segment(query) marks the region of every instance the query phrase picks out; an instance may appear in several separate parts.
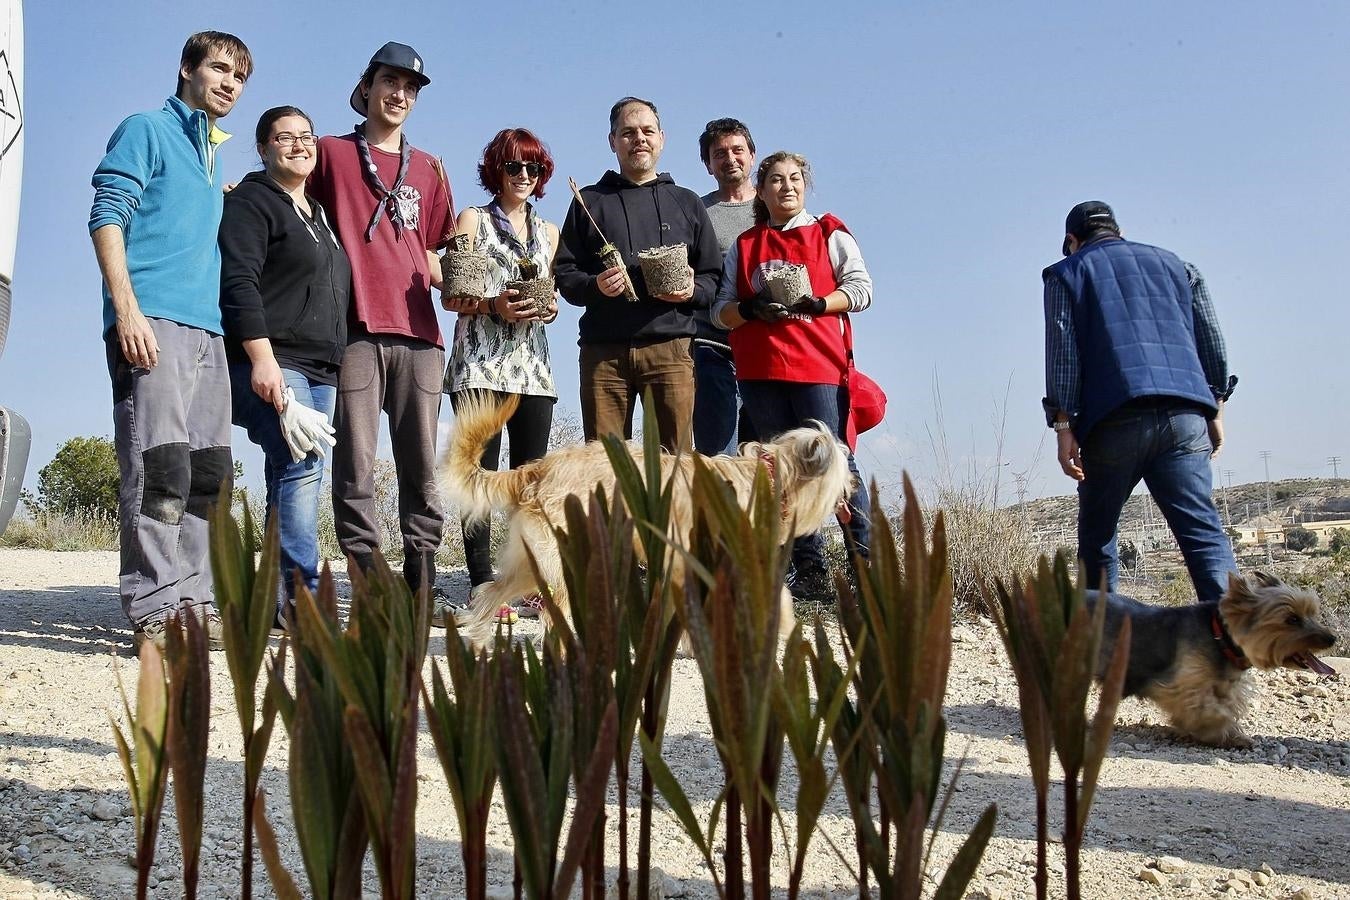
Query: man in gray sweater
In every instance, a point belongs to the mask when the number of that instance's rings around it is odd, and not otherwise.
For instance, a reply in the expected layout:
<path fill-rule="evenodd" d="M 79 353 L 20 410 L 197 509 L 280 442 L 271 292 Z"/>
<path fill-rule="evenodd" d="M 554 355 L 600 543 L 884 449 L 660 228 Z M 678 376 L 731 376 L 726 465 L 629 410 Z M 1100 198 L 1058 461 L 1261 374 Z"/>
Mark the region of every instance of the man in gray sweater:
<path fill-rule="evenodd" d="M 696 385 L 693 418 L 694 448 L 704 455 L 733 452 L 738 442 L 751 439 L 746 417 L 738 414 L 739 399 L 735 368 L 727 341 L 727 332 L 712 322 L 706 309 L 694 312 L 698 330 L 693 344 Z M 709 173 L 717 181 L 718 189 L 702 197 L 723 257 L 739 235 L 753 226 L 755 144 L 747 126 L 735 118 L 720 118 L 708 122 L 698 141 L 701 157 Z"/>

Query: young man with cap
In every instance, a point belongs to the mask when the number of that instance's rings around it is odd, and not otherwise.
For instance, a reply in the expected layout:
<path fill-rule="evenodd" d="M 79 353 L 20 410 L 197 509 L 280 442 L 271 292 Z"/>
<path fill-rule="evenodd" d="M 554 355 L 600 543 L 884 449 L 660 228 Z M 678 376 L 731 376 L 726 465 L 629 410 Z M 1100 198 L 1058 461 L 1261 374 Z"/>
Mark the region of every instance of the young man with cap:
<path fill-rule="evenodd" d="M 650 390 L 662 445 L 671 451 L 690 449 L 695 385 L 690 343 L 695 331 L 693 310 L 710 306 L 720 280 L 721 257 L 713 227 L 697 194 L 676 185 L 670 175 L 656 171 L 665 138 L 655 106 L 650 101 L 625 96 L 611 107 L 609 143 L 620 167 L 581 191 L 592 220 L 574 199 L 567 213 L 555 262 L 557 285 L 566 302 L 585 308 L 580 320 L 580 373 L 583 428 L 587 441 L 608 433 L 631 437 L 635 402 Z M 690 270 L 686 288 L 672 294 L 650 295 L 638 264 L 639 251 L 679 243 L 687 245 Z M 606 267 L 599 257 L 605 238 L 613 242 L 623 257 L 623 266 Z M 637 302 L 624 299 L 625 269 L 637 292 Z"/>
<path fill-rule="evenodd" d="M 437 158 L 411 146 L 402 129 L 423 88 L 429 84 L 421 57 L 409 46 L 390 41 L 375 53 L 351 96 L 351 107 L 365 119 L 349 135 L 320 138 L 317 165 L 310 179 L 310 191 L 331 215 L 352 267 L 353 281 L 348 334 L 335 409 L 337 440 L 333 463 L 334 524 L 341 549 L 356 566 L 368 570 L 380 548 L 374 481 L 380 412 L 387 414 L 398 485 L 404 575 L 412 589 L 435 584 L 435 554 L 442 540 L 443 516 L 435 480 L 435 448 L 445 350 L 430 291 L 441 282 L 436 251 L 448 244 L 454 221 L 449 183 Z"/>
<path fill-rule="evenodd" d="M 695 450 L 706 455 L 734 452 L 737 442 L 750 440 L 747 417 L 741 410 L 735 367 L 728 341 L 728 332 L 712 322 L 709 310 L 700 309 L 694 313 L 697 331 L 693 344 L 696 388 L 693 417 L 693 435 Z M 755 165 L 755 144 L 747 126 L 735 118 L 720 118 L 708 122 L 699 138 L 700 157 L 708 172 L 717 182 L 717 189 L 701 198 L 710 220 L 723 258 L 736 239 L 755 224 L 753 209 L 755 193 L 752 177 Z"/>
<path fill-rule="evenodd" d="M 208 552 L 207 513 L 233 472 L 230 445 L 230 391 L 219 302 L 221 256 L 216 241 L 224 200 L 215 149 L 230 136 L 215 125 L 233 109 L 253 68 L 249 49 L 234 35 L 210 31 L 191 35 L 181 54 L 176 93 L 157 111 L 132 115 L 118 126 L 92 179 L 95 192 L 89 224 L 103 284 L 103 329 L 114 403 L 114 441 L 119 465 L 120 597 L 138 643 L 147 639 L 163 647 L 168 617 L 185 611 L 204 618 L 211 649 L 223 647 L 220 618 L 215 611 Z"/>
<path fill-rule="evenodd" d="M 1167 250 L 1123 239 L 1112 209 L 1101 201 L 1089 201 L 1073 207 L 1066 220 L 1062 260 L 1043 271 L 1046 336 L 1046 416 L 1057 437 L 1059 462 L 1064 472 L 1079 483 L 1078 555 L 1084 564 L 1089 586 L 1116 590 L 1118 568 L 1117 535 L 1120 510 L 1142 478 L 1174 534 L 1201 602 L 1218 602 L 1237 563 L 1213 502 L 1210 460 L 1222 444 L 1221 410 L 1238 380 L 1229 373 L 1225 345 L 1207 288 L 1198 270 Z"/>

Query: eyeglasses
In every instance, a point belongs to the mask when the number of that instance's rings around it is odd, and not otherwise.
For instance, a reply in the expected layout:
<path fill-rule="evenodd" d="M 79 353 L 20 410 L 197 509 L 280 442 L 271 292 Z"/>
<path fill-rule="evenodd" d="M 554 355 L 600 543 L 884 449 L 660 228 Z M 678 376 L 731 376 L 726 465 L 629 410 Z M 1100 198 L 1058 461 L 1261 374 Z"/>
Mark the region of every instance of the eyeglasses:
<path fill-rule="evenodd" d="M 315 145 L 316 141 L 315 135 L 311 133 L 306 133 L 295 135 L 284 132 L 277 135 L 273 138 L 274 142 L 283 147 L 291 147 L 298 143 L 306 147 L 311 147 Z"/>
<path fill-rule="evenodd" d="M 543 170 L 542 164 L 535 162 L 508 161 L 503 163 L 503 169 L 508 176 L 518 176 L 523 170 L 530 178 L 535 179 L 539 178 Z"/>

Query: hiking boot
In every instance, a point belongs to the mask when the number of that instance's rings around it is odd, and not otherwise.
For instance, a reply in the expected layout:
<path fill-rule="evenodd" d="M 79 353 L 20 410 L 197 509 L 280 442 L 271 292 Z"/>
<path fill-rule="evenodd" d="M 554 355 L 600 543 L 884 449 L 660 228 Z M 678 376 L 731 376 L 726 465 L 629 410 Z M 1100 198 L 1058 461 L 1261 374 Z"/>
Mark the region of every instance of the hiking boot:
<path fill-rule="evenodd" d="M 836 601 L 835 586 L 828 570 L 823 566 L 816 566 L 792 571 L 788 575 L 787 584 L 794 603 L 815 603 L 825 605 L 833 605 Z"/>
<path fill-rule="evenodd" d="M 225 648 L 223 628 L 223 622 L 218 612 L 213 608 L 208 607 L 205 615 L 204 622 L 208 651 L 223 651 Z"/>
<path fill-rule="evenodd" d="M 170 615 L 160 616 L 140 623 L 133 629 L 133 639 L 138 650 L 143 643 L 150 640 L 161 652 L 165 650 L 167 632 Z M 224 649 L 223 623 L 218 613 L 212 607 L 205 607 L 206 611 L 203 621 L 208 651 L 220 651 Z"/>
<path fill-rule="evenodd" d="M 136 625 L 133 630 L 133 636 L 134 644 L 138 652 L 144 643 L 149 642 L 154 644 L 159 651 L 164 652 L 166 644 L 167 617 L 160 617 L 144 621 Z"/>

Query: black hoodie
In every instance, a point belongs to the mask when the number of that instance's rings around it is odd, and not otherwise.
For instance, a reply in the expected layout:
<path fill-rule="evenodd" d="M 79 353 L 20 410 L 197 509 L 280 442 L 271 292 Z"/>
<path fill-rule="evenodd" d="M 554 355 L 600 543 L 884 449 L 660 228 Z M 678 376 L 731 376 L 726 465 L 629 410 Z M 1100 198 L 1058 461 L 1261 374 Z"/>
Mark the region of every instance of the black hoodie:
<path fill-rule="evenodd" d="M 322 382 L 336 383 L 335 374 L 346 345 L 347 310 L 351 289 L 350 264 L 317 202 L 309 201 L 315 217 L 307 221 L 279 185 L 263 172 L 251 172 L 226 197 L 218 236 L 222 259 L 220 300 L 228 359 L 236 363 L 249 361 L 241 342 L 262 337 L 269 338 L 279 365 L 300 370 Z"/>
<path fill-rule="evenodd" d="M 645 344 L 696 334 L 693 309 L 710 307 L 720 280 L 722 258 L 713 228 L 698 194 L 676 185 L 668 174 L 659 174 L 655 180 L 639 185 L 610 170 L 594 185 L 581 189 L 587 206 L 603 233 L 621 252 L 639 298 L 637 302 L 601 294 L 596 276 L 605 269 L 598 255 L 604 241 L 575 199 L 564 221 L 554 272 L 560 293 L 568 303 L 586 308 L 579 323 L 579 344 L 616 343 Z M 636 254 L 642 250 L 684 242 L 695 277 L 694 297 L 687 303 L 674 304 L 649 297 Z"/>

